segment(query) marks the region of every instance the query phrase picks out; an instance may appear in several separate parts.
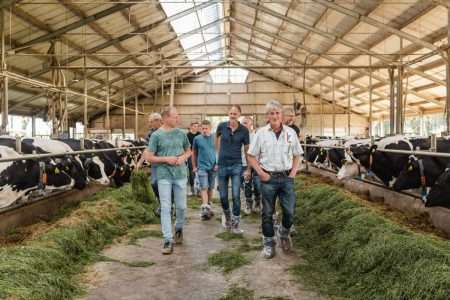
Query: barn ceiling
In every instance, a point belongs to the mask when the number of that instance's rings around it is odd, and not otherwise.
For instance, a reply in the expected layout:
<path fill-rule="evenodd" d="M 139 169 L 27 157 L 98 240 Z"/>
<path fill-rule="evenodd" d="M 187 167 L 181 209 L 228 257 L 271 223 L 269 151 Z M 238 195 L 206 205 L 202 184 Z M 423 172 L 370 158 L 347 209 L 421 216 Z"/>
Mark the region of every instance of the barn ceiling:
<path fill-rule="evenodd" d="M 446 82 L 445 53 L 448 49 L 448 12 L 450 1 L 414 0 L 334 0 L 236 0 L 232 1 L 170 0 L 127 1 L 3 0 L 0 4 L 5 13 L 4 31 L 8 70 L 11 74 L 10 89 L 10 114 L 35 114 L 45 112 L 47 89 L 71 91 L 68 97 L 71 114 L 78 118 L 83 112 L 84 76 L 87 76 L 87 90 L 89 97 L 89 114 L 94 115 L 105 110 L 104 100 L 109 86 L 112 103 L 121 105 L 124 93 L 130 102 L 137 96 L 151 97 L 162 85 L 169 83 L 173 75 L 178 82 L 204 73 L 212 67 L 227 64 L 245 68 L 299 89 L 330 101 L 334 96 L 338 104 L 361 114 L 368 115 L 371 85 L 374 116 L 388 113 L 390 92 L 388 67 L 404 66 L 403 81 L 407 113 L 443 111 L 446 98 Z M 54 86 L 57 69 L 51 67 L 56 66 L 74 68 L 62 70 L 65 86 Z M 85 73 L 79 66 L 89 66 Z M 306 71 L 298 66 L 308 65 Z"/>

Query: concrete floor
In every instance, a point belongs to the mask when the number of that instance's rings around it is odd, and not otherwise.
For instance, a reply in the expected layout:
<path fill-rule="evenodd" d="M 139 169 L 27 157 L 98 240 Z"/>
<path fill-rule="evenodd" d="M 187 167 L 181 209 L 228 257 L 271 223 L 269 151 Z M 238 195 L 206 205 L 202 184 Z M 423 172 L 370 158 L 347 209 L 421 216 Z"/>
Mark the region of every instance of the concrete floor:
<path fill-rule="evenodd" d="M 85 276 L 89 284 L 88 294 L 82 299 L 95 300 L 138 300 L 159 299 L 163 300 L 181 299 L 204 300 L 220 299 L 232 285 L 243 287 L 254 291 L 256 300 L 266 297 L 284 297 L 288 299 L 297 300 L 324 299 L 313 292 L 305 290 L 300 283 L 292 278 L 287 269 L 296 264 L 303 262 L 299 253 L 284 255 L 279 248 L 276 257 L 271 260 L 263 259 L 259 250 L 244 254 L 251 260 L 250 264 L 242 267 L 228 274 L 224 274 L 219 270 L 208 266 L 208 256 L 213 253 L 231 247 L 236 241 L 223 241 L 215 236 L 223 231 L 218 217 L 220 213 L 219 208 L 215 205 L 216 217 L 208 221 L 201 221 L 197 210 L 189 209 L 188 213 L 187 224 L 184 230 L 184 245 L 176 246 L 172 255 L 166 256 L 161 254 L 162 241 L 158 238 L 151 237 L 138 240 L 138 245 L 128 245 L 126 241 L 116 243 L 102 253 L 107 257 L 126 262 L 139 261 L 148 261 L 156 263 L 152 266 L 140 268 L 127 266 L 119 262 L 100 262 L 90 267 L 88 272 Z M 254 239 L 260 236 L 258 218 L 243 219 L 244 236 L 249 239 Z M 145 227 L 151 229 L 159 229 L 159 226 L 152 225 Z"/>

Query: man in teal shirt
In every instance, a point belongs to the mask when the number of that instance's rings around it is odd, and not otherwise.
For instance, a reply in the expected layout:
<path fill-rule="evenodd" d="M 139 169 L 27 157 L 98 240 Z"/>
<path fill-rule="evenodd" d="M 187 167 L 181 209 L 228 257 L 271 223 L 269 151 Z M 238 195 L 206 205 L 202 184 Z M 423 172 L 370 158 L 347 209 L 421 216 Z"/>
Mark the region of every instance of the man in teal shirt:
<path fill-rule="evenodd" d="M 203 120 L 201 126 L 201 135 L 197 135 L 193 140 L 193 158 L 192 160 L 193 170 L 197 175 L 200 183 L 201 195 L 202 198 L 201 215 L 202 220 L 209 220 L 213 215 L 210 205 L 212 198 L 212 194 L 215 184 L 215 180 L 217 169 L 216 155 L 214 138 L 211 134 L 211 123 L 207 120 Z"/>
<path fill-rule="evenodd" d="M 164 254 L 171 254 L 173 251 L 173 242 L 177 244 L 182 243 L 183 235 L 183 227 L 185 219 L 187 174 L 186 161 L 191 154 L 190 144 L 186 135 L 181 129 L 176 128 L 179 118 L 177 111 L 174 107 L 165 107 L 161 114 L 163 121 L 163 125 L 156 131 L 151 136 L 146 154 L 146 159 L 152 163 L 158 163 L 157 174 L 158 189 L 161 205 L 161 223 L 164 242 L 162 252 Z M 176 210 L 175 237 L 173 241 L 171 215 L 172 189 Z"/>

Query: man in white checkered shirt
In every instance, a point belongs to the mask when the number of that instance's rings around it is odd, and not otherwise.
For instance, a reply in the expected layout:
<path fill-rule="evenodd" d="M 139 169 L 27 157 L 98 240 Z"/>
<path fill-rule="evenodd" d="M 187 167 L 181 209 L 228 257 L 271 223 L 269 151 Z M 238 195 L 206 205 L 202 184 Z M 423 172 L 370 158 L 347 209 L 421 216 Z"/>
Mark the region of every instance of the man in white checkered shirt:
<path fill-rule="evenodd" d="M 264 257 L 271 258 L 275 255 L 275 235 L 272 216 L 275 211 L 275 204 L 277 197 L 279 197 L 283 215 L 282 219 L 282 223 L 277 233 L 280 241 L 280 245 L 284 252 L 289 252 L 291 248 L 290 229 L 293 223 L 296 198 L 294 187 L 294 178 L 296 175 L 300 158 L 303 152 L 296 133 L 292 128 L 283 125 L 282 121 L 283 119 L 282 115 L 283 107 L 277 100 L 271 100 L 266 105 L 266 113 L 268 124 L 258 130 L 254 139 L 251 143 L 248 152 L 248 162 L 260 177 L 261 184 L 262 204 L 262 229 L 264 246 L 263 251 Z"/>

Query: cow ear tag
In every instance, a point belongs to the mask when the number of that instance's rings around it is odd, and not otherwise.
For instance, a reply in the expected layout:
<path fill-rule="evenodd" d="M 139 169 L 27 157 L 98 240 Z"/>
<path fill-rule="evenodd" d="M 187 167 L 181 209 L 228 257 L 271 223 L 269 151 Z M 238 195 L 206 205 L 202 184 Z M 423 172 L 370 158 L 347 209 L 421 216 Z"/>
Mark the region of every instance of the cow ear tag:
<path fill-rule="evenodd" d="M 413 166 L 410 165 L 408 169 L 409 171 L 413 171 Z"/>
<path fill-rule="evenodd" d="M 54 174 L 59 174 L 60 172 L 59 168 L 56 167 L 54 171 L 56 173 Z"/>

